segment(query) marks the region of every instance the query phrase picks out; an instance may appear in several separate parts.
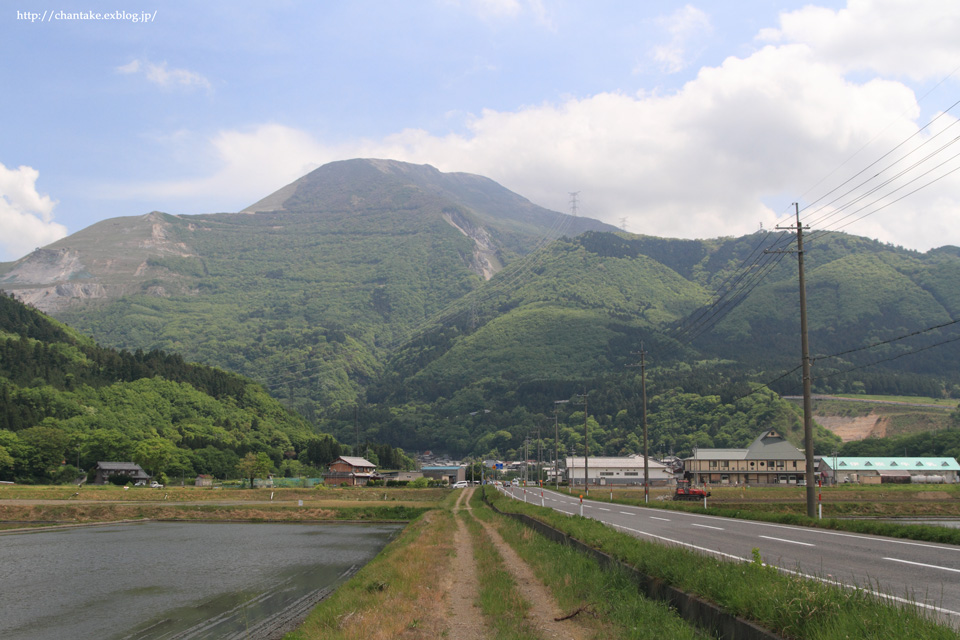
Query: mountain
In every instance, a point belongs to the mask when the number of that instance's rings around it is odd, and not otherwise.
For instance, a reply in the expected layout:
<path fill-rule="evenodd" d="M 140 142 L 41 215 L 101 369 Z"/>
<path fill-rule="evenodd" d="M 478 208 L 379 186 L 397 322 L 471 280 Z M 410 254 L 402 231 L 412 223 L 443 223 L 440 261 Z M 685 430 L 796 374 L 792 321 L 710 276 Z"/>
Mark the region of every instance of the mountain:
<path fill-rule="evenodd" d="M 175 216 L 159 213 L 103 221 L 0 268 L 0 287 L 113 347 L 174 350 L 188 358 L 257 378 L 276 396 L 314 420 L 332 408 L 352 406 L 364 387 L 380 375 L 388 348 L 405 340 L 419 325 L 482 284 L 505 266 L 561 235 L 614 228 L 600 222 L 548 211 L 480 176 L 442 173 L 431 167 L 380 160 L 354 160 L 327 164 L 248 208 L 245 213 Z"/>
<path fill-rule="evenodd" d="M 325 165 L 240 212 L 177 217 L 159 213 L 104 221 L 0 268 L 0 286 L 112 346 L 130 349 L 165 349 L 260 381 L 272 395 L 340 438 L 354 438 L 358 425 L 364 437 L 413 449 L 433 448 L 478 455 L 516 450 L 526 433 L 564 421 L 563 447 L 576 451 L 579 423 L 594 421 L 605 437 L 600 450 L 611 454 L 636 451 L 636 428 L 641 416 L 638 352 L 646 351 L 653 441 L 665 452 L 700 446 L 744 446 L 767 414 L 789 433 L 797 416 L 768 392 L 748 397 L 761 383 L 780 393 L 797 393 L 800 351 L 796 260 L 786 253 L 750 269 L 764 249 L 784 249 L 773 233 L 692 241 L 623 233 L 603 223 L 545 210 L 483 177 L 385 160 L 353 160 Z M 920 253 L 836 232 L 813 237 L 805 254 L 815 390 L 931 395 L 960 394 L 955 362 L 960 355 L 956 318 L 960 317 L 960 249 L 951 246 Z M 587 393 L 589 420 L 570 401 Z M 703 406 L 704 420 L 679 405 Z M 722 295 L 732 285 L 739 295 Z"/>
<path fill-rule="evenodd" d="M 22 482 L 74 481 L 79 468 L 90 469 L 99 461 L 135 460 L 152 473 L 166 472 L 189 476 L 199 473 L 238 478 L 237 463 L 248 452 L 266 452 L 280 470 L 290 467 L 289 459 L 297 459 L 299 464 L 325 464 L 339 455 L 339 444 L 281 406 L 256 383 L 223 370 L 187 363 L 178 355 L 155 351 L 126 352 L 103 348 L 90 339 L 3 294 L 0 298 L 0 479 Z"/>

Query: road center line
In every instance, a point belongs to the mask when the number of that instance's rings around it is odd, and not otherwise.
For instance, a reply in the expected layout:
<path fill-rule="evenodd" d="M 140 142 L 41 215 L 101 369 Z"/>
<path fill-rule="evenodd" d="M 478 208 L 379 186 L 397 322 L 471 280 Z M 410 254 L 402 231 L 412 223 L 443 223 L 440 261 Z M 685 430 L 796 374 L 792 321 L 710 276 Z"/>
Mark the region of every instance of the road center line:
<path fill-rule="evenodd" d="M 625 515 L 636 515 L 632 512 L 621 511 L 618 513 Z"/>
<path fill-rule="evenodd" d="M 708 528 L 716 530 L 724 530 L 724 528 L 720 527 L 710 526 L 712 525 L 706 525 L 695 523 L 691 523 L 691 526 L 699 527 L 704 528 Z"/>
<path fill-rule="evenodd" d="M 888 557 L 882 558 L 885 560 L 923 567 L 943 570 L 958 573 L 960 573 L 960 569 L 928 564 Z"/>
<path fill-rule="evenodd" d="M 815 547 L 815 544 L 786 539 L 768 536 L 760 535 L 758 537 L 770 540 L 778 541 L 793 544 L 801 545 L 811 547 Z"/>
<path fill-rule="evenodd" d="M 605 511 L 607 511 L 608 512 L 612 510 L 608 508 L 598 507 L 597 506 L 598 510 Z"/>
<path fill-rule="evenodd" d="M 670 522 L 671 520 L 664 518 L 654 516 L 650 516 L 651 519 L 659 520 L 661 521 Z"/>

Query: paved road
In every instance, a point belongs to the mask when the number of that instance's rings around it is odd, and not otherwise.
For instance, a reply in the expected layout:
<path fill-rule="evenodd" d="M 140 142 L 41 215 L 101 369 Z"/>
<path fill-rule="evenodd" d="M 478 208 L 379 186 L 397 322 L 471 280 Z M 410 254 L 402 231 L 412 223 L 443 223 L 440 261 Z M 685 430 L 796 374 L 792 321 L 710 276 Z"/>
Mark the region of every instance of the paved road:
<path fill-rule="evenodd" d="M 817 529 L 598 502 L 584 499 L 582 515 L 599 520 L 639 538 L 674 544 L 731 560 L 751 561 L 753 548 L 759 548 L 763 561 L 787 570 L 823 580 L 858 586 L 901 601 L 908 600 L 939 615 L 951 625 L 960 628 L 960 546 L 929 543 Z M 580 514 L 579 497 L 543 490 L 543 504 L 562 513 Z M 542 501 L 540 489 L 513 488 L 508 491 L 516 498 L 539 505 Z"/>

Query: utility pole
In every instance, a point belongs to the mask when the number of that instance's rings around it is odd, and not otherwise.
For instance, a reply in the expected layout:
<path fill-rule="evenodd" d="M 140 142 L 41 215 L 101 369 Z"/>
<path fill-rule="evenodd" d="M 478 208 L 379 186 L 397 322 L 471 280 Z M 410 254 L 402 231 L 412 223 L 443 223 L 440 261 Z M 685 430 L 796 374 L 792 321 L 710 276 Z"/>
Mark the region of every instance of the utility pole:
<path fill-rule="evenodd" d="M 541 429 L 540 425 L 538 423 L 537 453 L 537 473 L 536 482 L 539 487 L 541 485 L 542 459 L 542 452 Z"/>
<path fill-rule="evenodd" d="M 647 417 L 646 387 L 645 382 L 645 352 L 641 342 L 641 372 L 642 394 L 642 417 L 643 439 L 644 461 L 644 502 L 649 504 L 649 459 L 648 440 Z"/>
<path fill-rule="evenodd" d="M 587 394 L 586 388 L 584 389 L 583 399 L 584 401 L 584 482 L 586 495 L 589 496 L 589 486 L 588 463 L 589 451 L 588 428 Z"/>
<path fill-rule="evenodd" d="M 799 270 L 800 310 L 802 361 L 803 396 L 804 431 L 806 499 L 807 513 L 808 517 L 816 517 L 816 493 L 814 485 L 814 462 L 812 418 L 811 368 L 808 333 L 804 264 L 803 229 L 799 216 L 799 204 L 794 202 L 796 215 L 797 253 Z M 775 229 L 782 230 L 778 225 Z"/>
<path fill-rule="evenodd" d="M 558 410 L 555 403 L 555 425 L 554 458 L 555 476 L 556 490 L 559 491 L 559 475 L 558 440 L 559 442 L 558 433 Z"/>
<path fill-rule="evenodd" d="M 640 366 L 641 370 L 642 400 L 642 422 L 643 444 L 644 466 L 644 502 L 649 503 L 649 456 L 648 439 L 647 416 L 646 386 L 645 383 L 645 352 L 642 341 L 640 354 L 641 358 Z M 630 363 L 629 367 L 638 366 Z M 638 353 L 633 352 L 635 356 Z"/>

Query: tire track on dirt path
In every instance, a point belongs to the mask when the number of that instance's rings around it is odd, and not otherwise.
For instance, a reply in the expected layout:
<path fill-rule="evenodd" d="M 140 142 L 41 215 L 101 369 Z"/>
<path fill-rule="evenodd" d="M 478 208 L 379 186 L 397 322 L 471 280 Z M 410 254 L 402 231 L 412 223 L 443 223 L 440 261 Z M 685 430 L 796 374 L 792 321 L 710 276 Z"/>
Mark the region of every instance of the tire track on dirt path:
<path fill-rule="evenodd" d="M 561 611 L 556 601 L 548 589 L 536 576 L 528 564 L 506 543 L 495 526 L 470 514 L 481 525 L 493 541 L 503 560 L 506 567 L 517 583 L 517 588 L 530 603 L 529 617 L 533 625 L 543 638 L 561 640 L 586 640 L 595 636 L 595 631 L 574 618 L 558 621 L 556 619 L 564 616 L 568 613 Z"/>
<path fill-rule="evenodd" d="M 455 517 L 464 501 L 468 499 L 474 489 L 463 489 L 453 509 L 457 527 L 454 542 L 456 553 L 450 572 L 445 580 L 445 590 L 449 596 L 448 607 L 449 637 L 453 640 L 482 640 L 488 637 L 486 626 L 481 613 L 476 603 L 478 578 L 471 537 L 462 519 Z"/>

